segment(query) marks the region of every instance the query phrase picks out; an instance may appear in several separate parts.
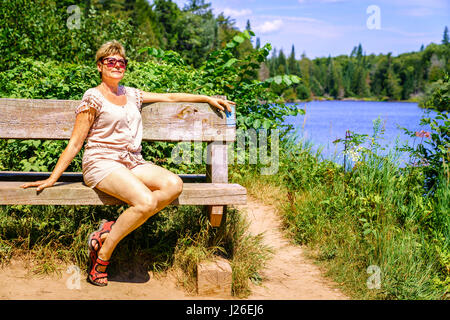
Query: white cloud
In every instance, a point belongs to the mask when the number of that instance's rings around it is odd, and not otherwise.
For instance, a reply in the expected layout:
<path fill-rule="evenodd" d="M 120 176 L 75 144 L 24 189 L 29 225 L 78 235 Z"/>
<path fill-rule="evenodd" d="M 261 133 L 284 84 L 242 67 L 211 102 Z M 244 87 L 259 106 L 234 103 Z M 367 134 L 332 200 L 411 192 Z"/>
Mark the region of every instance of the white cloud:
<path fill-rule="evenodd" d="M 271 15 L 261 15 L 256 18 L 265 20 L 266 22 L 253 29 L 257 33 L 265 34 L 273 32 L 283 27 L 284 30 L 289 30 L 289 34 L 294 37 L 299 36 L 310 36 L 319 39 L 335 39 L 340 38 L 347 33 L 349 28 L 353 31 L 355 30 L 355 26 L 338 26 L 325 21 L 307 17 L 295 17 Z"/>
<path fill-rule="evenodd" d="M 225 16 L 238 17 L 243 16 L 247 16 L 252 14 L 252 11 L 249 9 L 245 9 L 237 10 L 229 8 L 225 8 L 223 11 L 223 12 Z"/>
<path fill-rule="evenodd" d="M 260 25 L 255 27 L 254 30 L 262 34 L 267 34 L 272 33 L 281 29 L 283 22 L 281 19 L 276 19 L 278 20 L 268 21 L 267 21 Z"/>

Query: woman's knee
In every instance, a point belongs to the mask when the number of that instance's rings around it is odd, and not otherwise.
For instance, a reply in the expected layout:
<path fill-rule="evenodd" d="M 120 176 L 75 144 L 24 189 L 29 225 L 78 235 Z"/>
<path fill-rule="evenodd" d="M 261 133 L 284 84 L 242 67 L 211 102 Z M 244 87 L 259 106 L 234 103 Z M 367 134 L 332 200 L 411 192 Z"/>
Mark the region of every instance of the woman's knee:
<path fill-rule="evenodd" d="M 157 199 L 154 195 L 150 193 L 151 194 L 147 194 L 140 197 L 136 204 L 134 204 L 135 209 L 145 218 L 147 218 L 152 215 L 157 208 L 158 204 L 158 200 Z"/>
<path fill-rule="evenodd" d="M 180 194 L 181 194 L 183 187 L 183 182 L 181 178 L 177 175 L 173 174 L 174 175 L 170 175 L 166 180 L 164 186 L 164 188 L 168 190 L 176 196 L 177 196 Z"/>

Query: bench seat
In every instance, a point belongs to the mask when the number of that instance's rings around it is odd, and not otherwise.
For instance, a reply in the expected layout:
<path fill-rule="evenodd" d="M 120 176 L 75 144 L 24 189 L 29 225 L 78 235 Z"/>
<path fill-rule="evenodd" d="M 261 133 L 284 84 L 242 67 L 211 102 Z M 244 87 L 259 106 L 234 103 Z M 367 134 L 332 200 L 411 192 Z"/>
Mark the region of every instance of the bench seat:
<path fill-rule="evenodd" d="M 47 188 L 38 193 L 35 187 L 23 189 L 19 186 L 26 181 L 34 181 L 37 179 L 46 179 L 51 173 L 23 172 L 0 172 L 0 204 L 5 205 L 27 204 L 30 205 L 124 205 L 122 201 L 106 194 L 98 190 L 87 187 L 82 181 L 82 173 L 65 173 L 52 188 Z M 238 184 L 222 183 L 211 183 L 191 182 L 196 181 L 206 180 L 206 175 L 179 175 L 184 182 L 182 193 L 171 205 L 221 205 L 242 204 L 246 204 L 246 189 Z"/>

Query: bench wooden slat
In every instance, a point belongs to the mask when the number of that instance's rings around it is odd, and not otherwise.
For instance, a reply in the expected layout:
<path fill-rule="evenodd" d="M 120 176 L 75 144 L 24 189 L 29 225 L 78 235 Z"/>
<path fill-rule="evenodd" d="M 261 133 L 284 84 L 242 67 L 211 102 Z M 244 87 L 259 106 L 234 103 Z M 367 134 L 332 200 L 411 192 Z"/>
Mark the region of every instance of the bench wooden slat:
<path fill-rule="evenodd" d="M 0 171 L 0 181 L 21 181 L 25 182 L 41 180 L 47 179 L 51 174 L 51 172 L 36 172 L 14 171 Z M 64 172 L 58 180 L 60 182 L 83 182 L 82 172 Z M 177 174 L 184 182 L 206 182 L 206 174 Z"/>
<path fill-rule="evenodd" d="M 142 113 L 143 129 L 143 140 L 149 141 L 236 141 L 235 110 L 233 105 L 233 112 L 227 117 L 225 113 L 205 103 L 153 103 L 143 105 Z M 75 119 L 75 110 L 81 101 L 74 100 L 14 99 L 0 98 L 0 137 L 8 139 L 32 139 L 65 140 L 70 139 Z"/>
<path fill-rule="evenodd" d="M 19 187 L 24 181 L 0 181 L 0 205 L 26 204 L 39 205 L 113 205 L 124 204 L 123 202 L 96 189 L 92 189 L 79 182 L 57 182 L 53 187 L 44 189 L 38 195 L 35 188 L 31 188 L 23 189 Z M 246 189 L 238 184 L 218 183 L 184 183 L 182 194 L 171 204 L 176 205 L 213 205 L 246 204 Z"/>

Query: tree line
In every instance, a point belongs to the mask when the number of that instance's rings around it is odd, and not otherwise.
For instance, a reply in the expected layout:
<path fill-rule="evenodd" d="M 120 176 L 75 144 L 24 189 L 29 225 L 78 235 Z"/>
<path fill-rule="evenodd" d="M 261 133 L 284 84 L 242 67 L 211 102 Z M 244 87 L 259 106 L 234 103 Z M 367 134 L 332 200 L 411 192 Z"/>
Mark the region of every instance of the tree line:
<path fill-rule="evenodd" d="M 281 74 L 293 74 L 299 76 L 302 80 L 300 84 L 280 92 L 287 100 L 310 99 L 317 97 L 329 97 L 337 99 L 348 98 L 371 98 L 381 100 L 417 100 L 428 91 L 431 84 L 443 78 L 445 74 L 450 72 L 450 50 L 448 28 L 445 28 L 441 45 L 432 43 L 415 52 L 404 53 L 394 57 L 391 53 L 383 54 L 365 54 L 361 44 L 355 46 L 349 55 L 342 55 L 335 57 L 325 57 L 310 59 L 303 53 L 300 59 L 296 59 L 296 54 L 294 44 L 288 57 L 282 50 L 275 50 L 263 67 L 265 76 L 273 76 Z"/>
<path fill-rule="evenodd" d="M 190 0 L 181 8 L 171 0 L 153 0 L 151 4 L 146 0 L 13 0 L 3 2 L 0 11 L 0 21 L 2 28 L 0 35 L 0 71 L 8 70 L 25 58 L 33 58 L 41 61 L 52 60 L 85 64 L 94 63 L 95 52 L 102 43 L 111 39 L 117 39 L 123 43 L 130 58 L 136 61 L 146 61 L 153 52 L 144 48 L 156 48 L 176 52 L 186 64 L 198 68 L 207 60 L 210 53 L 222 48 L 241 32 L 236 26 L 234 20 L 221 13 L 215 16 L 210 3 L 200 0 Z M 310 59 L 304 54 L 297 60 L 294 45 L 288 57 L 282 50 L 273 49 L 271 57 L 260 63 L 259 74 L 252 78 L 262 80 L 279 75 L 295 75 L 303 80 L 286 88 L 282 86 L 273 88 L 285 101 L 312 99 L 316 97 L 343 98 L 368 98 L 380 100 L 417 100 L 428 91 L 431 84 L 444 77 L 450 70 L 449 60 L 450 50 L 448 31 L 446 26 L 441 44 L 430 44 L 416 52 L 405 53 L 394 57 L 391 53 L 378 55 L 365 53 L 361 44 L 355 46 L 349 55 Z M 250 55 L 261 46 L 258 37 L 254 44 L 248 39 L 233 49 L 238 57 L 243 58 Z M 78 11 L 68 11 L 69 6 L 77 6 Z M 70 27 L 71 19 L 79 23 Z M 251 27 L 248 20 L 246 29 L 250 31 Z"/>

